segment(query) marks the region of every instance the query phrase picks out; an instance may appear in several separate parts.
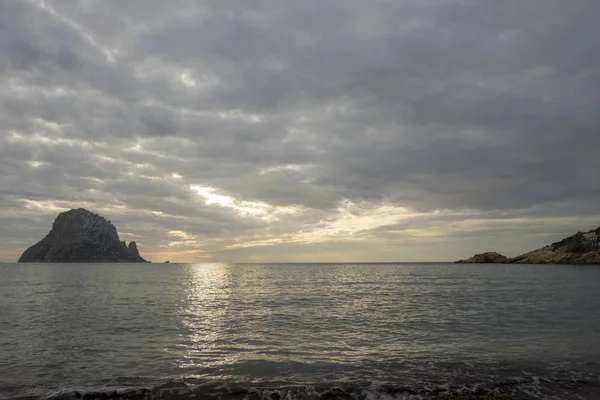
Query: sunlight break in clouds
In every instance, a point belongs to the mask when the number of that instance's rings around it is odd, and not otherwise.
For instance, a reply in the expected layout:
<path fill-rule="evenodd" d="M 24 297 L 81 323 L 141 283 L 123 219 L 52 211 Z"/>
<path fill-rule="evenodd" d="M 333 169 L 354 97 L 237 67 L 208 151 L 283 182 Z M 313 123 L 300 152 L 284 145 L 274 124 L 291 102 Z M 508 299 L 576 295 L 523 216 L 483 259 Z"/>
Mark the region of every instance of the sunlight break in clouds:
<path fill-rule="evenodd" d="M 230 245 L 226 248 L 231 249 L 271 245 L 279 243 L 300 243 L 304 244 L 315 243 L 324 243 L 334 241 L 353 241 L 357 239 L 359 233 L 375 229 L 380 227 L 397 223 L 404 220 L 421 216 L 426 214 L 411 212 L 409 209 L 388 204 L 356 204 L 346 198 L 340 202 L 337 213 L 313 225 L 305 225 L 301 231 L 286 234 L 276 238 L 265 239 Z"/>
<path fill-rule="evenodd" d="M 196 185 L 191 185 L 190 189 L 205 199 L 205 205 L 216 205 L 234 210 L 240 215 L 263 219 L 267 221 L 275 221 L 284 215 L 298 214 L 302 211 L 300 207 L 293 206 L 283 207 L 272 206 L 266 203 L 250 201 L 240 201 L 230 196 L 220 195 L 215 193 L 216 189 L 209 187 L 204 187 Z"/>
<path fill-rule="evenodd" d="M 195 247 L 199 246 L 200 242 L 198 238 L 194 235 L 192 235 L 183 231 L 168 231 L 168 235 L 172 237 L 178 238 L 180 240 L 173 241 L 167 244 L 169 247 L 176 246 Z"/>
<path fill-rule="evenodd" d="M 281 165 L 262 168 L 259 172 L 260 175 L 265 175 L 271 173 L 283 171 L 289 171 L 298 172 L 310 170 L 314 166 L 312 165 L 290 164 L 284 164 L 286 165 Z"/>

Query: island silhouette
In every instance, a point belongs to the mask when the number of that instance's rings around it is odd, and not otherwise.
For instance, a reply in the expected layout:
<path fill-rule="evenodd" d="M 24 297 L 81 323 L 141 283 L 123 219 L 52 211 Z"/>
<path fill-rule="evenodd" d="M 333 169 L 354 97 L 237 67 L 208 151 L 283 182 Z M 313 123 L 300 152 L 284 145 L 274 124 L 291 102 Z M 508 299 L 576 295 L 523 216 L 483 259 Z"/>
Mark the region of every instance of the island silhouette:
<path fill-rule="evenodd" d="M 116 228 L 110 221 L 99 215 L 82 208 L 61 212 L 55 220 L 49 233 L 40 241 L 23 252 L 18 262 L 149 262 L 140 256 L 135 241 L 130 242 L 128 246 L 125 241 L 120 241 Z"/>

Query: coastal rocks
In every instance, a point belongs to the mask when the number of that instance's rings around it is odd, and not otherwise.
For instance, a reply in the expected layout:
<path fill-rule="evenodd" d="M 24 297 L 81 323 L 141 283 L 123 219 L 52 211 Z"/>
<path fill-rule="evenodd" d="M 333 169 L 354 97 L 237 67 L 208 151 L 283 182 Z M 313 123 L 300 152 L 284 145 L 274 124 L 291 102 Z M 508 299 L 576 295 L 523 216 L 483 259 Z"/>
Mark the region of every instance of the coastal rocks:
<path fill-rule="evenodd" d="M 192 386 L 182 382 L 171 381 L 156 387 L 109 388 L 96 390 L 66 390 L 50 397 L 57 400 L 69 400 L 73 399 L 88 400 L 104 399 L 111 400 L 157 399 L 167 400 L 200 399 L 229 400 L 295 400 L 305 399 L 324 400 L 351 400 L 369 398 L 416 398 L 428 400 L 511 400 L 529 398 L 520 395 L 522 391 L 517 381 L 509 381 L 496 384 L 488 384 L 489 387 L 476 387 L 470 386 L 435 388 L 430 387 L 426 388 L 398 386 L 385 384 L 380 386 L 355 384 L 329 385 L 305 385 L 285 386 L 271 385 L 264 387 L 257 385 L 243 386 L 223 384 L 215 385 L 196 385 Z"/>
<path fill-rule="evenodd" d="M 460 260 L 456 263 L 505 263 L 509 261 L 508 258 L 496 252 L 484 252 L 486 253 L 477 254 L 470 258 L 465 260 Z"/>
<path fill-rule="evenodd" d="M 597 230 L 585 233 L 579 232 L 552 244 L 516 257 L 510 260 L 511 263 L 528 264 L 600 264 L 600 257 Z"/>
<path fill-rule="evenodd" d="M 135 241 L 131 241 L 129 244 L 128 249 L 129 254 L 133 257 L 140 257 L 139 252 L 137 248 L 137 245 Z M 125 242 L 122 243 L 125 244 Z"/>
<path fill-rule="evenodd" d="M 524 254 L 510 260 L 511 263 L 528 264 L 600 264 L 600 253 L 593 251 L 578 253 L 569 252 L 559 249 L 554 249 L 550 246 L 546 246 L 544 247 Z"/>
<path fill-rule="evenodd" d="M 148 262 L 139 255 L 136 243 L 132 241 L 127 247 L 125 242 L 120 241 L 115 227 L 106 219 L 85 209 L 81 208 L 64 212 L 58 215 L 46 237 L 26 250 L 17 262 Z"/>
<path fill-rule="evenodd" d="M 552 244 L 509 259 L 497 253 L 488 253 L 478 254 L 466 260 L 457 261 L 457 263 L 500 263 L 523 264 L 600 264 L 600 240 L 598 235 L 600 232 L 600 228 L 585 233 L 579 232 Z"/>

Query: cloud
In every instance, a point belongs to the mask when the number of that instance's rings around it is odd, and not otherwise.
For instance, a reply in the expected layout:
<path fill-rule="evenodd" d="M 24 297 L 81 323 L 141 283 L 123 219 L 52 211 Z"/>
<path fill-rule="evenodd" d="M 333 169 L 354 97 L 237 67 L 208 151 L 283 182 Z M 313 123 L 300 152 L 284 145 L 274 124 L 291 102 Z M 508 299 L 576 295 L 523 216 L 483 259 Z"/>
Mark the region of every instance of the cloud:
<path fill-rule="evenodd" d="M 69 1 L 20 1 L 0 3 L 0 257 L 12 259 L 46 233 L 57 211 L 82 205 L 115 221 L 123 239 L 134 240 L 156 260 L 310 260 L 455 259 L 492 241 L 495 249 L 515 254 L 577 230 L 599 225 L 598 182 L 600 54 L 598 16 L 600 5 L 594 0 L 493 1 L 483 0 L 281 2 L 260 0 L 213 3 L 182 0 L 175 7 L 160 1 L 90 1 L 76 7 Z"/>

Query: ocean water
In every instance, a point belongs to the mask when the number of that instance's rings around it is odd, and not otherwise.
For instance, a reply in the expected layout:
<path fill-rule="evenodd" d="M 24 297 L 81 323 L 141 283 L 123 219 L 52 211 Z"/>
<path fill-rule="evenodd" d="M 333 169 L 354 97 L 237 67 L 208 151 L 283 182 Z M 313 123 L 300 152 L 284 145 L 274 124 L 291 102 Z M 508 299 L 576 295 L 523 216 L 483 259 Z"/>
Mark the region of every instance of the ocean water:
<path fill-rule="evenodd" d="M 519 398 L 569 399 L 600 399 L 600 266 L 538 265 L 407 264 L 205 264 L 0 264 L 0 398 L 93 398 L 101 395 L 111 398 L 187 398 L 272 399 L 286 398 L 421 399 L 455 395 L 502 394 Z"/>

